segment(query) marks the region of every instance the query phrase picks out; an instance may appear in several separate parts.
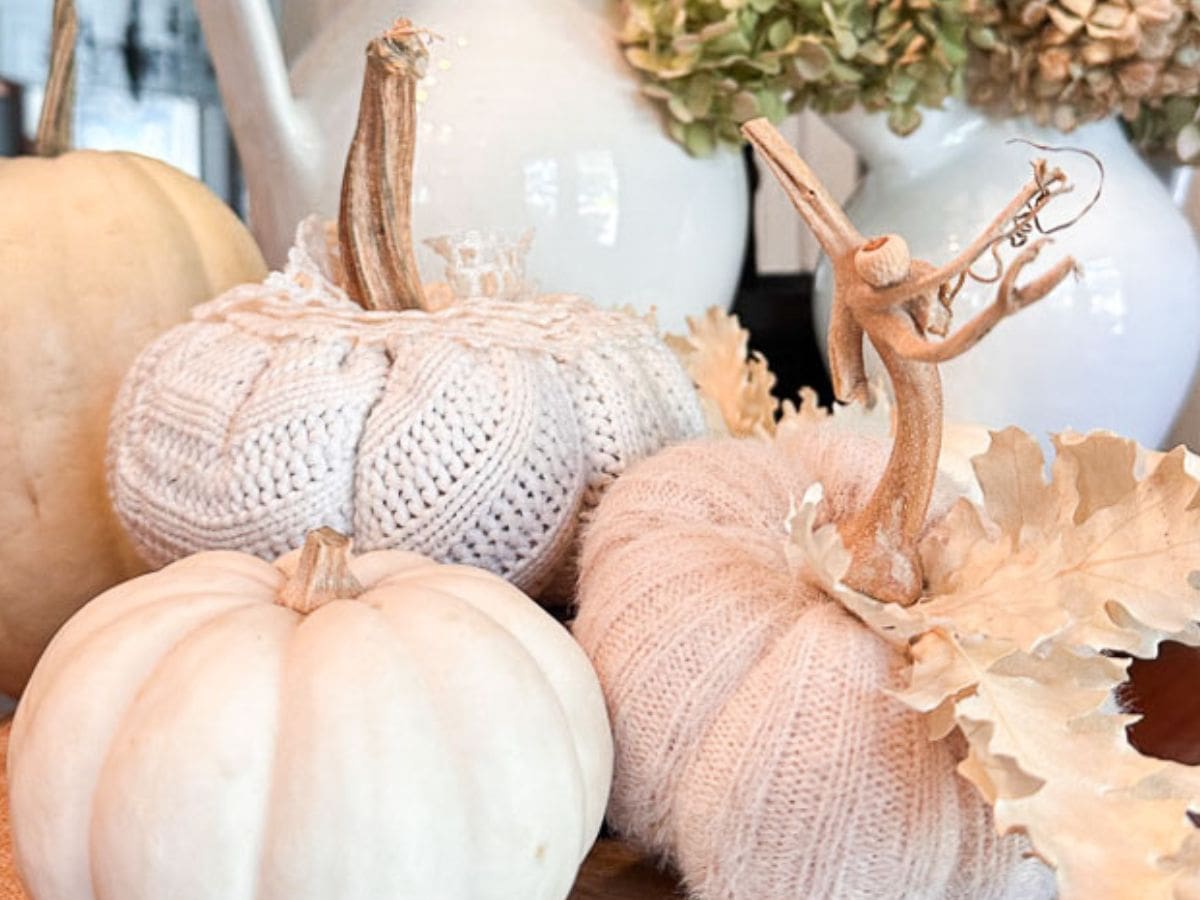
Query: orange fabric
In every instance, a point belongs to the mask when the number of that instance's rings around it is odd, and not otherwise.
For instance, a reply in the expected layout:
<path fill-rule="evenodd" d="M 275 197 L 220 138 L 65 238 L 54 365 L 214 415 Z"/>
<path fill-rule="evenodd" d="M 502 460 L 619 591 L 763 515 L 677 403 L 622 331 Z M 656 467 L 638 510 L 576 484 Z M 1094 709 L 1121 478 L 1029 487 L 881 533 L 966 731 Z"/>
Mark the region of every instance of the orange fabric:
<path fill-rule="evenodd" d="M 0 727 L 0 900 L 26 900 L 27 896 L 20 883 L 12 856 L 12 850 L 8 819 L 7 758 L 8 740 L 12 722 L 4 722 Z"/>

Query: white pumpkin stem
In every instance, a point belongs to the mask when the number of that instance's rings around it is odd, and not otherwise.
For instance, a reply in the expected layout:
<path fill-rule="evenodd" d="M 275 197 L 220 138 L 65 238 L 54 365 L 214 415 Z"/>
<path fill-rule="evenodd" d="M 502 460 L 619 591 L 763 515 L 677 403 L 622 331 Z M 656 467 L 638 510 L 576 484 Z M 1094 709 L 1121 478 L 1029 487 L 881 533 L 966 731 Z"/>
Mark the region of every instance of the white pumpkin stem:
<path fill-rule="evenodd" d="M 427 64 L 426 34 L 403 19 L 369 44 L 357 127 L 344 170 L 339 218 L 339 237 L 348 293 L 367 310 L 429 309 L 422 287 L 412 243 L 411 226 L 412 174 L 416 140 L 416 89 Z"/>
<path fill-rule="evenodd" d="M 35 154 L 44 157 L 54 157 L 70 151 L 72 142 L 75 84 L 75 51 L 78 23 L 74 0 L 55 0 L 53 15 L 51 60 L 34 147 Z"/>
<path fill-rule="evenodd" d="M 296 572 L 285 584 L 279 594 L 279 603 L 303 615 L 307 615 L 330 601 L 356 598 L 365 590 L 349 569 L 351 540 L 330 527 L 323 527 L 307 534 Z"/>

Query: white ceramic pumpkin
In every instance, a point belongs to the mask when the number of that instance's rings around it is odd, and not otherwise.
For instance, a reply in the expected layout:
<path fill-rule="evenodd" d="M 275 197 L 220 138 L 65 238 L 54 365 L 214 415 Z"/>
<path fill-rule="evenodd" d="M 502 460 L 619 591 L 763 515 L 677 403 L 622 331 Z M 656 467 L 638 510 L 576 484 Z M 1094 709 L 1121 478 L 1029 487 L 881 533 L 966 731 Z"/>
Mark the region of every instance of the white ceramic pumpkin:
<path fill-rule="evenodd" d="M 346 541 L 326 528 L 310 536 L 303 550 L 274 564 L 230 551 L 200 554 L 114 588 L 87 605 L 52 641 L 19 705 L 11 736 L 9 773 L 15 857 L 34 900 L 312 900 L 390 898 L 530 900 L 565 897 L 601 823 L 611 772 L 611 741 L 600 688 L 586 658 L 560 625 L 513 587 L 485 571 L 439 564 L 399 550 L 368 553 L 348 561 Z"/>
<path fill-rule="evenodd" d="M 461 242 L 432 242 L 451 264 L 450 286 L 421 285 L 409 241 L 409 175 L 415 136 L 414 92 L 426 50 L 411 26 L 371 44 L 358 133 L 348 159 L 337 238 L 314 221 L 302 225 L 286 271 L 218 298 L 146 350 L 127 375 L 110 431 L 110 482 L 116 508 L 146 560 L 156 565 L 202 549 L 240 549 L 270 558 L 299 545 L 308 529 L 327 524 L 352 535 L 362 549 L 398 548 L 488 568 L 538 597 L 569 594 L 577 524 L 628 463 L 702 431 L 703 420 L 691 381 L 650 323 L 629 311 L 603 310 L 578 295 L 537 295 L 523 281 L 519 258 L 524 242 L 509 246 L 476 234 Z"/>

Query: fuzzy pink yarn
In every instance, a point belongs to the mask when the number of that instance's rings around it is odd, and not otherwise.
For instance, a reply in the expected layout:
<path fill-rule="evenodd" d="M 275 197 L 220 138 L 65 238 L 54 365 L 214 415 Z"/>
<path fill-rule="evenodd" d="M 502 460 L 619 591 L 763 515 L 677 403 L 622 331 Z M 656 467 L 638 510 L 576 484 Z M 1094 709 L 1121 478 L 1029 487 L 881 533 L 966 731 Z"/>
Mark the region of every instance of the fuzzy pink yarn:
<path fill-rule="evenodd" d="M 788 507 L 816 479 L 825 485 L 824 515 L 839 520 L 864 502 L 882 470 L 887 449 L 873 438 L 852 434 L 828 420 L 794 427 L 773 441 L 725 440 L 681 444 L 634 466 L 608 491 L 585 537 L 576 634 L 599 673 L 613 726 L 617 756 L 608 820 L 620 834 L 676 864 L 695 897 L 708 900 L 819 900 L 823 898 L 894 898 L 906 900 L 1037 900 L 1054 896 L 1053 877 L 1041 863 L 1028 857 L 1024 838 L 996 836 L 989 809 L 954 771 L 957 755 L 952 741 L 930 743 L 923 719 L 883 692 L 901 684 L 899 656 L 827 596 L 804 582 L 785 551 Z M 934 506 L 944 510 L 950 498 L 942 494 Z"/>

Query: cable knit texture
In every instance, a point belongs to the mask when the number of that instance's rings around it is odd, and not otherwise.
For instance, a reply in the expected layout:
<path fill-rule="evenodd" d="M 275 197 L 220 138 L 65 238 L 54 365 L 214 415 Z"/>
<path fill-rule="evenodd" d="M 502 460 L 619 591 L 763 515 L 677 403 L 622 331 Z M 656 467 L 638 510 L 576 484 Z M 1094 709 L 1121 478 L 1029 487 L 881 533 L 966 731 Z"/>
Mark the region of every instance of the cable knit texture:
<path fill-rule="evenodd" d="M 195 310 L 194 320 L 169 332 L 143 351 L 121 387 L 110 432 L 109 473 L 114 505 L 147 562 L 158 565 L 203 549 L 239 549 L 270 559 L 301 545 L 306 531 L 325 524 L 353 536 L 360 551 L 401 547 L 444 561 L 485 567 L 537 595 L 570 583 L 577 525 L 630 462 L 673 442 L 700 434 L 703 420 L 691 381 L 647 320 L 626 311 L 601 310 L 579 296 L 549 295 L 517 300 L 485 298 L 445 304 L 431 288 L 437 311 L 368 312 L 341 291 L 341 266 L 330 228 L 311 218 L 301 225 L 287 268 L 259 284 L 242 286 Z"/>
<path fill-rule="evenodd" d="M 930 743 L 924 719 L 883 692 L 902 683 L 900 657 L 831 599 L 802 580 L 799 565 L 786 550 L 789 506 L 816 479 L 825 484 L 824 519 L 840 520 L 865 503 L 887 459 L 883 443 L 826 421 L 789 427 L 773 441 L 729 440 L 686 443 L 633 466 L 603 499 L 584 539 L 576 635 L 599 672 L 614 729 L 617 757 L 608 820 L 622 835 L 678 865 L 694 897 L 712 900 L 1036 900 L 1053 896 L 1053 878 L 1040 862 L 1027 858 L 1024 838 L 996 836 L 989 809 L 955 772 L 956 748 L 951 741 Z M 935 516 L 953 499 L 942 489 L 935 501 Z"/>

